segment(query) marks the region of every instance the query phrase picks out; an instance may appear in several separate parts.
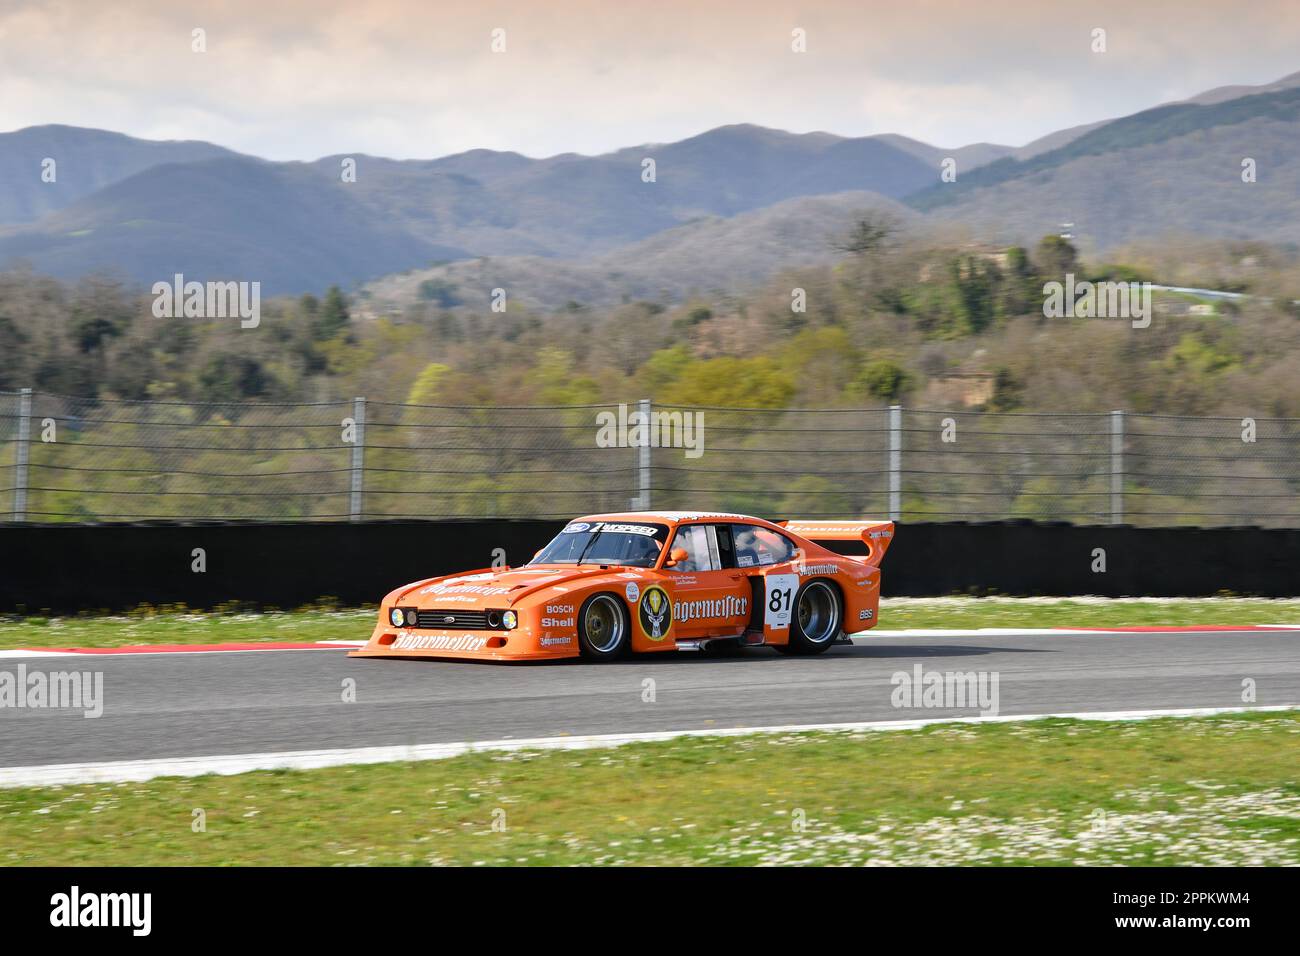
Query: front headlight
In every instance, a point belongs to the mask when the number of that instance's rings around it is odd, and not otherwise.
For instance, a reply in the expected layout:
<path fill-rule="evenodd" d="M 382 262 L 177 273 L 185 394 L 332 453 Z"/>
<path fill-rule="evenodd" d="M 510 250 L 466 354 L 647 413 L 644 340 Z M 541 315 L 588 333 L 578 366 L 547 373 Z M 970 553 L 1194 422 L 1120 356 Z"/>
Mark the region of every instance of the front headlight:
<path fill-rule="evenodd" d="M 508 630 L 516 628 L 517 624 L 517 614 L 512 610 L 506 610 L 502 616 L 502 624 Z"/>
<path fill-rule="evenodd" d="M 403 626 L 404 620 L 404 616 L 402 610 L 398 608 L 393 608 L 390 612 L 390 621 L 393 626 L 399 627 Z"/>

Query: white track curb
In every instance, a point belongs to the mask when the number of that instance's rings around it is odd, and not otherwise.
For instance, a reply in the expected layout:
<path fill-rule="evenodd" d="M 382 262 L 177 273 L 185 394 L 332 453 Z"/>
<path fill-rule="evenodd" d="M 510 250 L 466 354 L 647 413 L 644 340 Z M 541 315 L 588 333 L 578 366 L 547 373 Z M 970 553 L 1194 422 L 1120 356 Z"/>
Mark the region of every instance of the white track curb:
<path fill-rule="evenodd" d="M 1170 717 L 1192 717 L 1251 712 L 1274 712 L 1300 709 L 1300 703 L 1282 706 L 1210 708 L 1018 715 L 1002 715 L 995 717 L 941 717 L 926 719 L 651 732 L 446 743 L 435 744 L 230 755 L 0 768 L 0 788 L 143 781 L 166 776 L 190 777 L 211 774 L 228 775 L 260 770 L 287 769 L 305 770 L 339 766 L 408 761 L 440 760 L 475 752 L 507 752 L 527 750 L 581 750 L 694 737 L 727 737 L 757 734 L 784 734 L 814 732 L 856 732 L 914 730 L 938 724 L 972 724 L 1022 722 L 1054 718 L 1102 721 L 1128 721 Z"/>

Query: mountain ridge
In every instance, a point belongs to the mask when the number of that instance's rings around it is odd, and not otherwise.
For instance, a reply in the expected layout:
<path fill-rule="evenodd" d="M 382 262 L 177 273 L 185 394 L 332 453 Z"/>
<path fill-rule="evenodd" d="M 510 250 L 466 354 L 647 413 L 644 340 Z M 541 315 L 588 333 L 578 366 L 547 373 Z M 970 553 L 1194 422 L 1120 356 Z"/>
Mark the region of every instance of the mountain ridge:
<path fill-rule="evenodd" d="M 446 261 L 532 257 L 553 260 L 569 274 L 592 276 L 592 290 L 609 297 L 607 282 L 574 263 L 617 263 L 620 250 L 639 249 L 669 271 L 664 283 L 711 281 L 713 274 L 647 243 L 655 235 L 687 242 L 695 256 L 731 257 L 732 249 L 702 245 L 701 237 L 763 243 L 754 260 L 773 268 L 778 251 L 768 231 L 797 205 L 744 220 L 734 229 L 681 227 L 746 216 L 805 198 L 870 194 L 885 203 L 905 202 L 926 223 L 962 222 L 999 241 L 1032 241 L 1066 221 L 1079 222 L 1084 244 L 1094 247 L 1180 230 L 1300 242 L 1300 167 L 1285 144 L 1300 138 L 1300 72 L 1259 87 L 1221 87 L 1119 118 L 1057 131 L 1021 147 L 982 142 L 949 149 L 892 133 L 852 137 L 823 132 L 790 133 L 746 123 L 723 125 L 671 143 L 632 145 L 596 156 L 567 152 L 537 159 L 512 151 L 477 149 L 430 159 L 392 159 L 355 152 L 281 163 L 197 141 L 155 141 L 55 124 L 0 134 L 0 170 L 14 186 L 0 196 L 0 266 L 20 262 L 61 278 L 102 270 L 145 285 L 180 271 L 193 279 L 258 279 L 267 295 L 317 290 L 330 283 L 353 287 Z M 1258 157 L 1263 172 L 1251 195 L 1235 192 L 1241 156 Z M 40 182 L 40 159 L 51 152 L 58 163 L 57 183 Z M 940 183 L 940 164 L 949 157 L 957 159 L 958 182 Z M 805 206 L 820 218 L 835 218 L 825 202 Z M 343 177 L 344 161 L 355 160 L 356 182 Z M 751 275 L 742 261 L 727 258 L 737 275 Z"/>

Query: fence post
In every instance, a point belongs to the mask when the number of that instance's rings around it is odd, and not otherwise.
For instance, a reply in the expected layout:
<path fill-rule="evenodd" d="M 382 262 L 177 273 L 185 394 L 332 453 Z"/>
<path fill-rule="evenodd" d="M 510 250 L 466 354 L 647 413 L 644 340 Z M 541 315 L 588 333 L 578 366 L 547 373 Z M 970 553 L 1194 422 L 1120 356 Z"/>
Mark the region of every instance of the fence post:
<path fill-rule="evenodd" d="M 639 448 L 639 481 L 638 510 L 649 510 L 651 506 L 651 471 L 652 467 L 651 450 L 651 437 L 652 411 L 650 399 L 640 399 L 639 404 L 639 409 L 643 430 L 644 439 Z"/>
<path fill-rule="evenodd" d="M 902 405 L 890 405 L 889 410 L 889 454 L 888 458 L 889 520 L 898 521 L 901 516 L 901 464 L 902 442 Z"/>
<path fill-rule="evenodd" d="M 355 397 L 354 402 L 354 439 L 351 455 L 351 476 L 350 521 L 355 522 L 361 521 L 363 504 L 364 454 L 365 397 Z"/>
<path fill-rule="evenodd" d="M 1123 493 L 1123 457 L 1124 435 L 1124 412 L 1120 410 L 1113 410 L 1110 415 L 1111 433 L 1110 460 L 1110 501 L 1111 523 L 1117 525 L 1124 522 Z"/>
<path fill-rule="evenodd" d="M 32 388 L 21 388 L 19 395 L 19 401 L 13 507 L 13 521 L 26 521 L 28 484 L 30 429 L 32 410 Z"/>

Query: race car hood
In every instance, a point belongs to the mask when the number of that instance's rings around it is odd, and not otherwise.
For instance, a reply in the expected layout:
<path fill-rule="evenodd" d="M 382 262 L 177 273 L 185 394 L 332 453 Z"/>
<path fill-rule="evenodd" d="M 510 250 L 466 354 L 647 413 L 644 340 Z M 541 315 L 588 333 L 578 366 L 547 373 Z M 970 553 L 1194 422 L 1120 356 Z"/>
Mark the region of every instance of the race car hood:
<path fill-rule="evenodd" d="M 524 597 L 536 592 L 571 582 L 611 573 L 611 567 L 596 565 L 542 565 L 510 569 L 476 571 L 421 581 L 402 590 L 394 603 L 419 608 L 438 608 L 452 606 L 473 609 L 512 607 Z"/>

